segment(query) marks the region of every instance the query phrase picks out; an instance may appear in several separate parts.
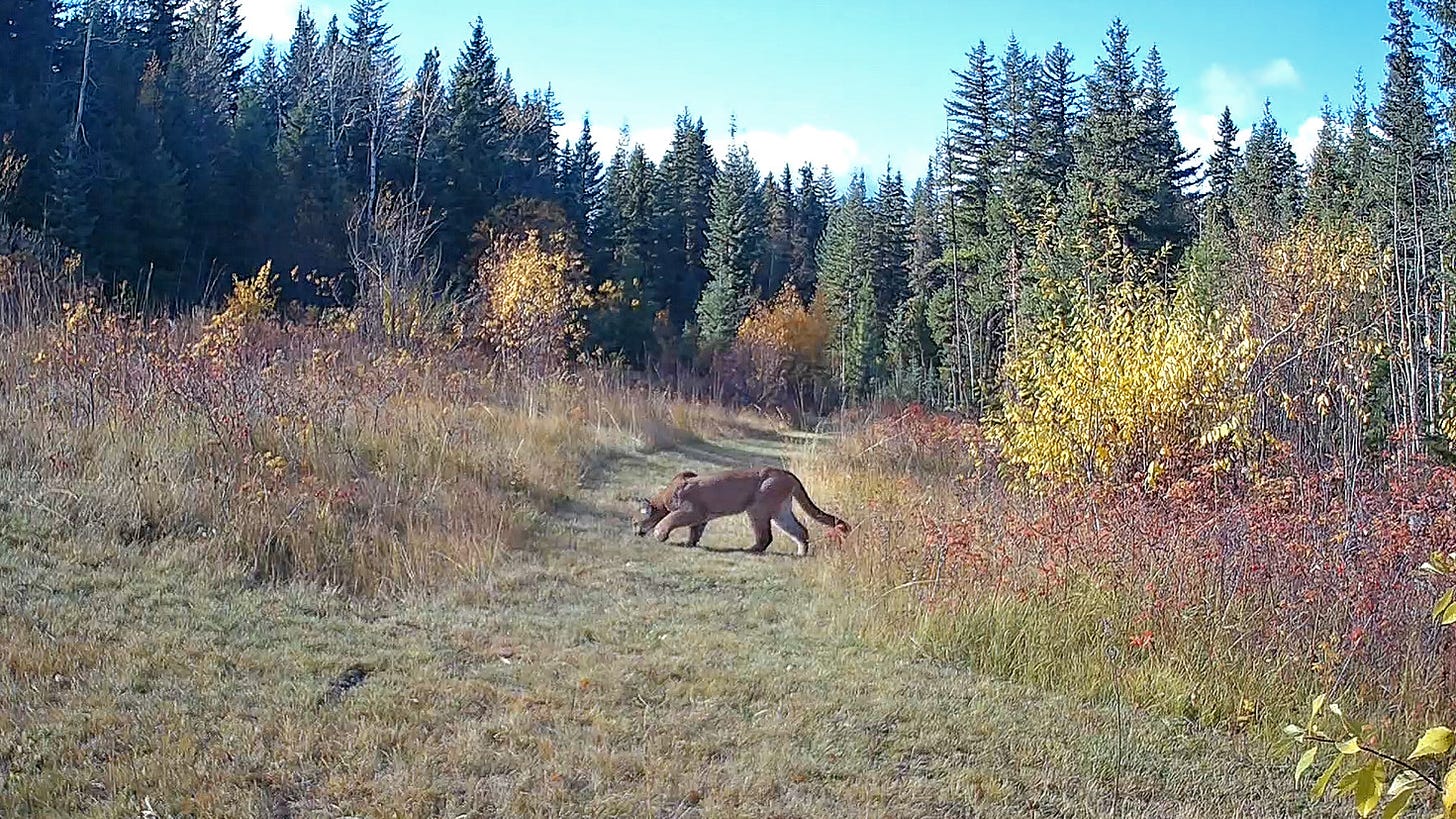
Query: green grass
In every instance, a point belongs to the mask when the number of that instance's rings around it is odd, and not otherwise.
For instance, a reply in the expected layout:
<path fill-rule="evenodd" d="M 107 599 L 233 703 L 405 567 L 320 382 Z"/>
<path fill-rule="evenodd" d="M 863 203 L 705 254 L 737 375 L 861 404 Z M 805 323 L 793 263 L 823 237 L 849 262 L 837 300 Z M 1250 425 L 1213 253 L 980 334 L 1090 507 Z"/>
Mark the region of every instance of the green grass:
<path fill-rule="evenodd" d="M 844 615 L 865 603 L 810 582 L 820 561 L 743 554 L 750 535 L 740 520 L 710 525 L 703 550 L 684 550 L 629 535 L 630 497 L 655 488 L 680 469 L 781 462 L 795 451 L 796 440 L 763 434 L 708 442 L 677 434 L 596 462 L 525 546 L 505 553 L 487 574 L 443 588 L 368 599 L 344 596 L 309 583 L 263 584 L 182 539 L 126 544 L 52 523 L 36 504 L 10 503 L 0 521 L 0 816 L 321 816 L 1287 816 L 1304 804 L 1289 788 L 1289 767 L 1246 739 L 1114 703 L 1096 705 L 921 658 L 913 645 L 863 638 Z M 811 486 L 820 504 L 855 521 L 864 513 Z"/>

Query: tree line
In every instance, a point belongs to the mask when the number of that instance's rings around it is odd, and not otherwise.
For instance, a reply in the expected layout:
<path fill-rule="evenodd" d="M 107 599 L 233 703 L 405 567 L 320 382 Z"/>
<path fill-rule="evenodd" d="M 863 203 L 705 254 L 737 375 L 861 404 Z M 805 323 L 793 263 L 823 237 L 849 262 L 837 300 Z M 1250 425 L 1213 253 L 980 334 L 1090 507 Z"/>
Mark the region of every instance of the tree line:
<path fill-rule="evenodd" d="M 354 0 L 346 17 L 320 20 L 302 8 L 288 43 L 265 42 L 252 58 L 237 0 L 0 0 L 0 133 L 27 163 L 17 189 L 3 201 L 6 219 L 41 231 L 82 252 L 88 276 L 174 304 L 204 300 L 230 275 L 273 264 L 349 283 L 359 237 L 373 231 L 381 203 L 402 200 L 433 215 L 421 250 L 439 261 L 433 285 L 443 294 L 460 288 L 495 235 L 533 225 L 567 238 L 592 284 L 610 283 L 621 299 L 589 316 L 590 345 L 639 363 L 674 347 L 703 359 L 728 349 L 749 311 L 788 288 L 829 323 L 827 380 L 848 396 L 891 394 L 971 409 L 997 403 L 1007 351 L 1129 277 L 1189 295 L 1216 310 L 1261 249 L 1303 222 L 1361 226 L 1391 254 L 1390 344 L 1410 355 L 1388 363 L 1393 421 L 1430 428 L 1444 407 L 1452 124 L 1456 124 L 1456 2 L 1391 0 L 1387 70 L 1373 106 L 1360 76 L 1348 105 L 1327 105 L 1314 157 L 1304 166 L 1267 106 L 1244 142 L 1227 108 L 1211 156 L 1187 150 L 1174 124 L 1174 97 L 1157 46 L 1138 49 L 1124 23 L 1114 20 L 1086 73 L 1062 43 L 1035 54 L 1012 37 L 997 51 L 979 41 L 951 76 L 946 132 L 912 182 L 891 166 L 870 181 L 858 170 L 841 192 L 827 168 L 760 169 L 740 141 L 716 157 L 702 121 L 683 111 L 665 154 L 655 162 L 624 127 L 605 162 L 588 119 L 561 139 L 565 124 L 551 89 L 518 92 L 478 18 L 451 59 L 432 49 L 411 74 L 401 62 L 384 0 Z M 317 295 L 307 275 L 289 284 L 294 299 Z M 1138 264 L 1108 265 L 1110 254 Z"/>

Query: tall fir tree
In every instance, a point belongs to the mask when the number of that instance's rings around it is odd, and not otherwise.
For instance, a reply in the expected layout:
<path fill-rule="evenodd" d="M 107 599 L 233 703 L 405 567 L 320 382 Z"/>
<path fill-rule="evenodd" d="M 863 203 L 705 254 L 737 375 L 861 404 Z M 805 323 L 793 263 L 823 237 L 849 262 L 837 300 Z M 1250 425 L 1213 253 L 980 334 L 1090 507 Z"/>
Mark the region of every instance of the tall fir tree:
<path fill-rule="evenodd" d="M 706 351 L 722 350 L 734 338 L 754 299 L 753 287 L 764 263 L 767 225 L 761 190 L 761 178 L 746 145 L 740 143 L 731 147 L 712 188 L 711 213 L 708 228 L 708 250 L 706 260 L 710 278 L 697 305 L 696 315 L 699 344 Z"/>
<path fill-rule="evenodd" d="M 1237 143 L 1239 131 L 1233 119 L 1229 108 L 1225 106 L 1218 122 L 1213 151 L 1208 160 L 1205 171 L 1208 190 L 1204 203 L 1205 217 L 1209 225 L 1226 233 L 1233 229 L 1233 199 L 1235 178 L 1241 163 L 1241 153 Z"/>
<path fill-rule="evenodd" d="M 658 168 L 656 209 L 660 216 L 662 291 L 665 295 L 671 325 L 679 328 L 692 317 L 709 276 L 706 258 L 708 243 L 708 227 L 717 168 L 702 120 L 693 118 L 685 109 L 677 118 L 673 138 Z"/>
<path fill-rule="evenodd" d="M 1198 151 L 1185 151 L 1174 120 L 1174 89 L 1168 87 L 1166 75 L 1158 49 L 1154 46 L 1149 49 L 1142 73 L 1143 96 L 1139 106 L 1143 121 L 1145 164 L 1150 175 L 1151 207 L 1139 227 L 1145 246 L 1152 251 L 1169 246 L 1173 251 L 1175 260 L 1192 239 L 1193 217 L 1190 190 L 1197 180 L 1198 168 L 1193 163 Z"/>
<path fill-rule="evenodd" d="M 506 171 L 506 115 L 510 94 L 500 74 L 492 45 L 485 34 L 483 21 L 477 17 L 467 41 L 453 68 L 448 99 L 448 121 L 445 132 L 446 167 L 445 259 L 449 262 L 462 257 L 474 227 L 502 203 Z"/>

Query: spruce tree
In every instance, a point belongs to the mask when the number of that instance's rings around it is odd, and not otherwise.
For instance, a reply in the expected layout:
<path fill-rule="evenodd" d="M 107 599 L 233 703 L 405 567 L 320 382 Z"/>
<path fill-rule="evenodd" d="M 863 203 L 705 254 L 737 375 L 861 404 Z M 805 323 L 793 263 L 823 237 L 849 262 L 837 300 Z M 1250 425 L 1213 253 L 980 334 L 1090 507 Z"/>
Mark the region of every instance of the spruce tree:
<path fill-rule="evenodd" d="M 1064 199 L 1067 180 L 1073 161 L 1072 135 L 1077 127 L 1081 114 L 1081 101 L 1076 85 L 1080 79 L 1073 69 L 1073 54 L 1058 42 L 1042 60 L 1040 80 L 1036 84 L 1038 103 L 1034 111 L 1033 153 L 1035 170 L 1044 187 L 1058 203 Z"/>
<path fill-rule="evenodd" d="M 445 176 L 444 124 L 446 117 L 447 95 L 442 81 L 438 49 L 432 49 L 427 52 L 406 95 L 405 112 L 401 123 L 397 167 L 393 174 L 397 181 L 418 200 L 436 202 L 443 193 Z"/>
<path fill-rule="evenodd" d="M 1156 204 L 1156 189 L 1160 169 L 1151 160 L 1149 153 L 1149 120 L 1144 104 L 1144 88 L 1136 66 L 1136 54 L 1129 42 L 1129 32 L 1121 20 L 1113 20 L 1104 43 L 1105 52 L 1095 61 L 1093 73 L 1086 80 L 1087 115 L 1074 135 L 1074 166 L 1070 177 L 1076 194 L 1073 223 L 1099 237 L 1109 230 L 1126 246 L 1148 250 L 1151 243 L 1144 227 Z"/>
<path fill-rule="evenodd" d="M 712 206 L 708 229 L 708 250 L 706 259 L 710 277 L 697 306 L 696 314 L 699 342 L 704 351 L 722 350 L 734 338 L 754 299 L 753 287 L 764 261 L 767 225 L 760 187 L 761 178 L 746 146 L 740 143 L 731 148 L 712 188 Z"/>
<path fill-rule="evenodd" d="M 1322 122 L 1317 142 L 1311 156 L 1308 177 L 1306 212 L 1327 225 L 1350 213 L 1350 185 L 1345 164 L 1345 137 L 1342 125 L 1326 96 L 1321 117 Z"/>
<path fill-rule="evenodd" d="M 1253 129 L 1244 151 L 1244 157 L 1234 181 L 1234 197 L 1236 204 L 1236 218 L 1244 235 L 1264 239 L 1270 238 L 1285 230 L 1292 224 L 1300 209 L 1301 182 L 1299 168 L 1290 141 L 1279 126 L 1266 102 L 1263 116 Z"/>
<path fill-rule="evenodd" d="M 799 184 L 795 199 L 795 211 L 797 218 L 793 241 L 794 271 L 793 279 L 800 295 L 807 300 L 812 299 L 817 278 L 817 255 L 818 247 L 826 229 L 832 204 L 832 197 L 810 164 L 806 163 L 799 169 Z M 827 181 L 832 185 L 832 177 L 827 177 Z"/>
<path fill-rule="evenodd" d="M 502 203 L 506 169 L 506 110 L 510 94 L 498 72 L 497 61 L 481 20 L 477 17 L 467 42 L 453 67 L 448 98 L 448 123 L 445 130 L 447 181 L 446 212 L 443 228 L 447 262 L 461 258 L 474 226 Z"/>
<path fill-rule="evenodd" d="M 1211 225 L 1226 232 L 1233 229 L 1233 197 L 1235 177 L 1240 165 L 1240 150 L 1236 143 L 1238 136 L 1238 129 L 1232 118 L 1230 109 L 1226 105 L 1219 119 L 1213 152 L 1208 160 L 1205 174 L 1208 185 L 1208 193 L 1204 203 L 1206 218 Z"/>
<path fill-rule="evenodd" d="M 657 194 L 657 209 L 661 219 L 659 232 L 662 242 L 660 260 L 664 291 L 671 324 L 679 328 L 692 316 L 709 276 L 706 260 L 708 224 L 717 169 L 702 120 L 693 118 L 685 109 L 676 120 L 674 135 L 658 169 Z"/>
<path fill-rule="evenodd" d="M 583 121 L 581 133 L 577 143 L 564 146 L 560 179 L 563 209 L 567 218 L 574 226 L 581 240 L 585 254 L 599 275 L 604 275 L 607 271 L 598 263 L 599 235 L 598 231 L 602 220 L 604 178 L 600 158 L 592 136 L 590 118 L 586 117 Z"/>
<path fill-rule="evenodd" d="M 831 349 L 840 368 L 838 375 L 841 387 L 850 394 L 859 395 L 864 393 L 873 374 L 871 364 L 879 357 L 874 345 L 882 336 L 873 326 L 876 302 L 871 271 L 873 256 L 872 220 L 863 173 L 856 171 L 843 198 L 831 215 L 818 251 L 818 279 L 815 297 L 818 309 L 824 311 L 832 328 Z"/>
<path fill-rule="evenodd" d="M 1139 107 L 1143 120 L 1145 164 L 1152 177 L 1150 181 L 1151 207 L 1138 227 L 1148 250 L 1157 250 L 1165 246 L 1174 249 L 1174 259 L 1191 240 L 1193 222 L 1189 191 L 1196 180 L 1198 169 L 1194 162 L 1198 151 L 1185 151 L 1173 118 L 1175 89 L 1169 89 L 1159 50 L 1154 46 L 1149 49 L 1142 76 L 1143 96 Z"/>
<path fill-rule="evenodd" d="M 995 62 L 983 40 L 968 55 L 967 70 L 954 72 L 957 87 L 945 106 L 952 125 L 949 151 L 960 210 L 959 215 L 971 235 L 980 236 L 987 232 L 987 206 L 994 184 L 996 140 L 1001 113 L 998 107 L 997 93 L 999 77 Z"/>

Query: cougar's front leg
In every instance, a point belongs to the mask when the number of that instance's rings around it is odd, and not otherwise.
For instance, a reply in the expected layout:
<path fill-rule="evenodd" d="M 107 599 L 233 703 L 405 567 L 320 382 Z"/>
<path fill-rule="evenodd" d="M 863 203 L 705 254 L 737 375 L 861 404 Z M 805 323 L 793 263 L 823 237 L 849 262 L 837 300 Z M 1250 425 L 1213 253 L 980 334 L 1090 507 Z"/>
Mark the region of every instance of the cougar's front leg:
<path fill-rule="evenodd" d="M 695 527 L 703 525 L 702 517 L 690 507 L 683 507 L 669 513 L 655 526 L 653 531 L 655 538 L 661 542 L 666 542 L 674 529 L 686 526 Z"/>

